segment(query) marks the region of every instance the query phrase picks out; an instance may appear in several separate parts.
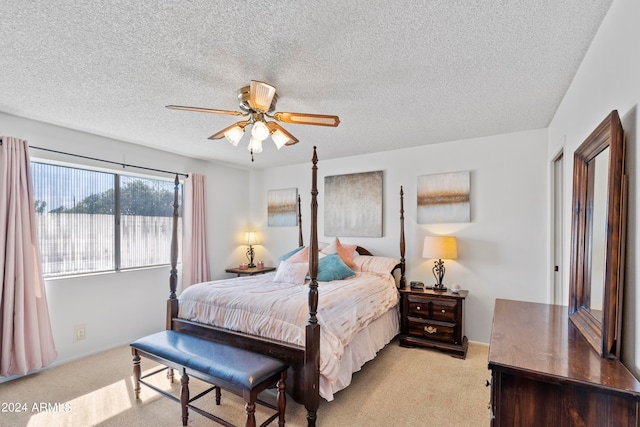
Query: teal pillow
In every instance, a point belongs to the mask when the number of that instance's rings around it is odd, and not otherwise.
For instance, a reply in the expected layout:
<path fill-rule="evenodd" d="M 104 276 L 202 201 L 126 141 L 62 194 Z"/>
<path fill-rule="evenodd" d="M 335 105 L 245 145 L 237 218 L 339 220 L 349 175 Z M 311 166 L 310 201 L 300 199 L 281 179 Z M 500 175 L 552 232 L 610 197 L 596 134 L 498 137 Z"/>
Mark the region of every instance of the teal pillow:
<path fill-rule="evenodd" d="M 353 276 L 356 273 L 344 263 L 337 253 L 335 253 L 320 259 L 318 263 L 318 274 L 317 281 L 326 282 L 345 279 Z"/>
<path fill-rule="evenodd" d="M 278 266 L 281 261 L 285 261 L 286 260 L 304 248 L 304 246 L 299 246 L 301 247 L 296 248 L 289 252 L 279 257 L 278 262 Z"/>

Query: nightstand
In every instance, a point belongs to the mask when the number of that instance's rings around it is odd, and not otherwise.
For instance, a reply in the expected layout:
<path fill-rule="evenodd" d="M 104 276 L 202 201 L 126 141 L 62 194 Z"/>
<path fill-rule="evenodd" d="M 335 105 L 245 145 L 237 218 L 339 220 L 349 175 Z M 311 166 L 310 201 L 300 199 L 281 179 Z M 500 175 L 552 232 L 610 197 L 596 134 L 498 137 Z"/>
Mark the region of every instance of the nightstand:
<path fill-rule="evenodd" d="M 401 305 L 401 326 L 400 345 L 404 347 L 416 347 L 434 348 L 446 352 L 455 357 L 465 359 L 468 346 L 468 340 L 464 333 L 464 301 L 469 292 L 461 290 L 457 294 L 450 291 L 437 291 L 425 289 L 413 289 L 406 287 L 400 290 L 402 300 Z"/>
<path fill-rule="evenodd" d="M 244 275 L 251 276 L 259 274 L 262 274 L 274 271 L 277 269 L 274 267 L 268 267 L 266 266 L 262 268 L 256 268 L 258 267 L 244 269 L 236 268 L 229 268 L 224 271 L 230 273 L 237 274 L 237 278 Z"/>

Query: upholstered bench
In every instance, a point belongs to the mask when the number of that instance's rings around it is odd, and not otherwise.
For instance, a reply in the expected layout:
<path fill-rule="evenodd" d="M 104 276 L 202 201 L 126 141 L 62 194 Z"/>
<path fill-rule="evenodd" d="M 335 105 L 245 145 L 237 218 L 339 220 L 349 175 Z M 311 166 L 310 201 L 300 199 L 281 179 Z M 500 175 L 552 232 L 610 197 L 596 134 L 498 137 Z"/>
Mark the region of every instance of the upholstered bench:
<path fill-rule="evenodd" d="M 141 383 L 176 401 L 181 402 L 183 427 L 187 425 L 189 408 L 204 416 L 225 426 L 233 426 L 228 422 L 191 404 L 195 400 L 214 390 L 216 391 L 216 403 L 220 405 L 220 389 L 227 390 L 244 398 L 247 417 L 245 427 L 256 427 L 255 406 L 258 403 L 278 411 L 260 426 L 265 426 L 278 417 L 280 426 L 284 426 L 286 401 L 285 387 L 288 365 L 282 361 L 260 354 L 203 339 L 175 331 L 167 330 L 141 338 L 130 344 L 132 349 L 135 383 L 134 388 L 136 399 L 139 399 L 140 387 Z M 167 367 L 165 369 L 177 369 L 181 374 L 181 392 L 180 399 L 143 380 L 148 376 L 156 374 L 163 369 L 148 374 L 142 377 L 140 365 L 141 355 Z M 197 378 L 214 386 L 190 400 L 188 385 L 190 376 Z M 259 393 L 277 383 L 277 407 L 257 399 Z"/>

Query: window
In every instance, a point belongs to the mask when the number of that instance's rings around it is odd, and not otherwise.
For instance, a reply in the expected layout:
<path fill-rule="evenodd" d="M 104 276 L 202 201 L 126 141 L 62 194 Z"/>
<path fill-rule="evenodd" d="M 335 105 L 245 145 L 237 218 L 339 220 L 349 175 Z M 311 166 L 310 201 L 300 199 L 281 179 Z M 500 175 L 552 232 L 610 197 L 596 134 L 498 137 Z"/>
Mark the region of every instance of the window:
<path fill-rule="evenodd" d="M 169 264 L 171 240 L 174 191 L 174 182 L 116 174 L 36 162 L 31 162 L 34 187 L 34 200 L 37 222 L 37 230 L 45 277 L 100 272 Z M 181 209 L 179 210 L 178 231 L 180 237 L 182 230 Z M 182 205 L 182 184 L 179 188 L 179 204 Z"/>

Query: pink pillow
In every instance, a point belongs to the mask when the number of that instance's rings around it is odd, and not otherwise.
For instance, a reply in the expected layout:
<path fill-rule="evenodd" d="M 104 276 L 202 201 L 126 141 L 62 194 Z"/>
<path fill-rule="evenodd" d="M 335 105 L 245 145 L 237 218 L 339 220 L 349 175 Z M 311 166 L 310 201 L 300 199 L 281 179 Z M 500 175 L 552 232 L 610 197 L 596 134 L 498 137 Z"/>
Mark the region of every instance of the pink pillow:
<path fill-rule="evenodd" d="M 337 253 L 343 262 L 352 269 L 356 266 L 353 260 L 354 255 L 357 245 L 352 245 L 342 244 L 337 237 L 334 242 L 330 245 L 322 250 L 322 253 L 328 255 L 333 253 Z"/>
<path fill-rule="evenodd" d="M 355 265 L 353 258 L 354 253 L 356 249 L 357 245 L 345 245 L 341 244 L 339 240 L 337 240 L 336 245 L 337 252 L 338 254 L 345 264 L 354 269 Z"/>
<path fill-rule="evenodd" d="M 309 248 L 307 247 L 303 247 L 305 248 L 301 250 L 296 253 L 287 259 L 286 261 L 290 263 L 297 263 L 308 262 L 309 258 Z"/>

